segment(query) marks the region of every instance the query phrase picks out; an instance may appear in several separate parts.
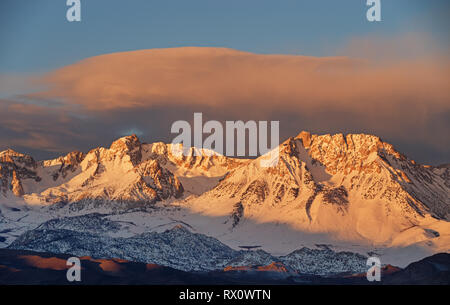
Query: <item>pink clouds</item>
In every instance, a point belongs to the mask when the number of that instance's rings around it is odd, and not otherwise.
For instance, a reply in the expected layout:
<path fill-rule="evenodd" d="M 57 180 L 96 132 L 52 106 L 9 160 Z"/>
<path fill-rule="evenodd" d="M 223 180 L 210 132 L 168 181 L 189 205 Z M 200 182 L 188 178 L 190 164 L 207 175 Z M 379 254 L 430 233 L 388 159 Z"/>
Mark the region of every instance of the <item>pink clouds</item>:
<path fill-rule="evenodd" d="M 43 79 L 50 89 L 36 96 L 47 98 L 61 98 L 69 104 L 82 106 L 85 111 L 98 112 L 121 109 L 146 108 L 154 106 L 174 106 L 207 107 L 215 109 L 235 109 L 236 113 L 243 111 L 269 113 L 279 109 L 301 115 L 319 116 L 323 111 L 349 114 L 360 119 L 362 129 L 376 129 L 396 135 L 400 135 L 418 124 L 426 124 L 434 115 L 450 111 L 449 70 L 449 60 L 436 61 L 425 58 L 377 63 L 345 57 L 327 57 L 323 58 L 285 55 L 261 55 L 220 48 L 176 48 L 147 50 L 112 54 L 90 58 L 53 72 Z"/>
<path fill-rule="evenodd" d="M 374 66 L 368 62 L 342 57 L 317 58 L 313 57 L 281 55 L 260 55 L 227 49 L 205 48 L 175 48 L 138 51 L 105 55 L 91 58 L 53 72 L 45 77 L 44 82 L 50 86 L 51 90 L 38 94 L 42 98 L 62 98 L 71 104 L 78 104 L 90 111 L 100 111 L 119 108 L 147 107 L 157 105 L 195 105 L 221 108 L 241 105 L 256 106 L 270 109 L 275 106 L 287 108 L 303 113 L 330 107 L 359 112 L 372 107 L 370 103 L 376 103 L 377 107 L 389 111 L 396 111 L 409 105 L 417 106 L 426 101 L 427 107 L 431 109 L 444 107 L 448 108 L 450 93 L 447 86 L 448 78 L 448 62 L 419 61 L 409 61 L 396 64 Z"/>
<path fill-rule="evenodd" d="M 209 114 L 209 119 L 275 119 L 292 130 L 291 135 L 302 129 L 309 129 L 319 132 L 334 132 L 347 131 L 372 133 L 404 143 L 424 143 L 441 152 L 449 152 L 448 137 L 450 133 L 450 92 L 448 84 L 450 67 L 448 58 L 439 56 L 418 56 L 398 58 L 399 52 L 385 51 L 381 60 L 359 59 L 347 57 L 314 57 L 283 55 L 261 55 L 220 48 L 175 48 L 146 50 L 104 55 L 90 58 L 52 72 L 38 79 L 38 83 L 49 89 L 27 96 L 36 101 L 60 101 L 59 107 L 35 106 L 28 104 L 13 104 L 9 106 L 14 116 L 7 117 L 9 129 L 14 128 L 14 117 L 28 117 L 42 129 L 50 128 L 50 123 L 41 122 L 39 118 L 48 117 L 46 111 L 57 116 L 57 122 L 60 126 L 58 134 L 71 134 L 73 127 L 82 130 L 78 117 L 88 118 L 92 128 L 99 129 L 106 125 L 134 126 L 139 121 L 140 129 L 150 128 L 159 135 L 168 135 L 169 127 L 154 126 L 147 122 L 149 117 L 163 119 L 166 115 L 172 119 L 191 118 L 194 111 L 202 111 Z M 361 51 L 355 41 L 347 51 L 351 55 L 351 47 L 356 52 Z M 33 136 L 30 140 L 46 144 L 39 137 Z M 178 117 L 173 113 L 177 109 L 184 109 Z M 152 113 L 156 108 L 159 114 Z"/>

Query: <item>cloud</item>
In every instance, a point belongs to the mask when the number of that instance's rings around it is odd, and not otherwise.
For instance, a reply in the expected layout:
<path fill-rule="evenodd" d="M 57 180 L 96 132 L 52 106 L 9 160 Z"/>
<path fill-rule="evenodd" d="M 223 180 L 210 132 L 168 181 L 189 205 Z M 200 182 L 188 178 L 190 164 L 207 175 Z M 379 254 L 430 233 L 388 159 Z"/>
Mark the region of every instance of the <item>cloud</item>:
<path fill-rule="evenodd" d="M 448 59 L 448 46 L 430 36 L 428 33 L 409 32 L 401 36 L 395 35 L 388 36 L 374 35 L 357 37 L 353 37 L 342 47 L 338 49 L 337 53 L 343 55 L 355 58 L 362 58 L 369 59 L 374 64 L 381 65 L 394 64 L 399 62 L 424 61 L 431 61 L 435 62 Z"/>
<path fill-rule="evenodd" d="M 232 120 L 240 119 L 249 120 L 281 120 L 282 136 L 292 136 L 303 128 L 318 132 L 368 132 L 401 143 L 413 151 L 411 143 L 430 146 L 439 162 L 450 149 L 448 143 L 450 131 L 450 93 L 448 85 L 450 67 L 448 57 L 425 52 L 403 57 L 390 38 L 389 43 L 377 39 L 374 46 L 367 42 L 355 40 L 345 49 L 353 57 L 313 57 L 286 55 L 262 55 L 221 48 L 188 48 L 156 49 L 110 54 L 90 58 L 52 72 L 38 79 L 38 85 L 49 88 L 26 96 L 30 101 L 59 101 L 58 106 L 39 104 L 43 109 L 29 103 L 9 105 L 12 118 L 0 124 L 13 129 L 14 124 L 11 120 L 28 118 L 31 122 L 26 131 L 29 136 L 28 146 L 40 141 L 29 129 L 39 132 L 48 129 L 55 139 L 70 133 L 80 143 L 96 145 L 94 136 L 111 139 L 122 134 L 124 130 L 139 129 L 148 140 L 163 139 L 167 141 L 171 122 L 180 119 L 191 119 L 195 110 L 204 112 L 205 119 Z M 412 37 L 398 43 L 403 47 L 418 40 Z M 57 119 L 48 123 L 40 122 L 48 119 L 47 109 Z M 42 142 L 40 146 L 55 147 L 59 144 Z M 390 49 L 383 49 L 383 45 L 389 45 Z M 59 131 L 52 130 L 56 125 Z"/>
<path fill-rule="evenodd" d="M 66 112 L 63 108 L 50 108 L 46 106 L 24 103 L 14 100 L 0 99 L 0 144 L 0 148 L 7 148 L 1 144 L 6 143 L 8 147 L 28 147 L 39 150 L 39 149 L 48 151 L 61 152 L 62 145 L 67 145 L 66 149 L 70 150 L 76 147 L 60 139 L 76 139 L 80 137 L 69 128 L 62 127 L 69 125 L 74 121 Z"/>
<path fill-rule="evenodd" d="M 345 91 L 348 86 L 342 86 L 343 78 L 354 77 L 357 62 L 344 57 L 330 58 L 319 58 L 299 56 L 273 55 L 260 55 L 219 48 L 174 48 L 118 53 L 91 58 L 71 66 L 56 71 L 43 79 L 52 89 L 46 92 L 41 93 L 40 97 L 62 98 L 69 103 L 79 104 L 89 111 L 100 111 L 114 109 L 158 106 L 163 105 L 195 105 L 221 108 L 242 105 L 271 107 L 276 104 L 286 107 L 299 105 L 303 108 L 314 108 L 318 100 L 322 103 L 332 103 L 335 98 L 347 100 L 351 92 Z"/>
<path fill-rule="evenodd" d="M 284 55 L 262 55 L 217 48 L 175 48 L 138 51 L 105 55 L 91 58 L 53 72 L 42 80 L 52 89 L 39 94 L 45 98 L 60 98 L 72 104 L 77 104 L 89 111 L 156 106 L 163 105 L 190 105 L 224 107 L 243 105 L 271 108 L 277 105 L 294 109 L 298 111 L 314 111 L 325 107 L 344 108 L 352 111 L 364 109 L 370 104 L 376 101 L 378 107 L 382 106 L 388 109 L 394 105 L 402 105 L 406 101 L 415 104 L 425 100 L 430 107 L 448 105 L 449 91 L 447 87 L 449 61 L 413 60 L 396 63 L 374 65 L 366 61 L 344 57 L 334 57 L 324 58 Z"/>
<path fill-rule="evenodd" d="M 36 86 L 33 86 L 33 80 L 38 76 L 33 74 L 25 74 L 0 74 L 0 98 L 6 98 L 13 95 L 19 94 L 23 94 L 35 92 L 35 91 L 41 89 Z"/>

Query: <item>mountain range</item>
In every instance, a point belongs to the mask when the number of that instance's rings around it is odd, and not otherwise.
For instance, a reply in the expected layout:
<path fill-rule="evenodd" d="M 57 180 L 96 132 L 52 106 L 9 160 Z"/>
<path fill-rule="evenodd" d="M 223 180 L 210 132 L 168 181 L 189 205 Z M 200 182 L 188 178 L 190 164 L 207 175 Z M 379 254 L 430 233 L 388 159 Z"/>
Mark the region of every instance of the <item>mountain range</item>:
<path fill-rule="evenodd" d="M 297 273 L 323 275 L 366 271 L 365 261 L 368 256 L 379 256 L 383 264 L 404 267 L 413 262 L 438 252 L 450 252 L 450 165 L 432 166 L 419 164 L 399 152 L 390 144 L 373 135 L 361 134 L 316 135 L 302 132 L 279 145 L 279 161 L 271 167 L 259 166 L 262 156 L 256 159 L 235 159 L 191 148 L 187 156 L 174 155 L 172 143 L 143 143 L 134 135 L 118 139 L 108 148 L 98 147 L 86 153 L 74 152 L 52 160 L 36 161 L 33 157 L 10 150 L 0 152 L 0 247 L 4 248 L 68 254 L 98 258 L 117 258 L 146 263 L 153 263 L 185 271 L 212 271 L 227 268 L 257 268 L 269 266 Z M 262 248 L 255 251 L 239 250 L 244 246 Z"/>

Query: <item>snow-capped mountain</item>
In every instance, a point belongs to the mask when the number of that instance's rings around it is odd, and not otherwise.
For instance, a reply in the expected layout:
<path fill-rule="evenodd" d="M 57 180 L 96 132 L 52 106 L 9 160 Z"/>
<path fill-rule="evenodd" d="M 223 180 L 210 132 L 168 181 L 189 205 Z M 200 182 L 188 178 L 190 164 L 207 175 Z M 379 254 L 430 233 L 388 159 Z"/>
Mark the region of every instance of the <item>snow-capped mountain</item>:
<path fill-rule="evenodd" d="M 92 150 L 85 155 L 79 152 L 72 152 L 66 156 L 51 160 L 36 162 L 32 157 L 9 150 L 0 153 L 0 178 L 2 182 L 1 189 L 2 197 L 24 197 L 26 202 L 38 204 L 49 204 L 65 202 L 96 201 L 110 201 L 149 204 L 171 198 L 180 198 L 183 194 L 184 190 L 181 179 L 193 193 L 202 192 L 229 170 L 246 162 L 246 160 L 236 160 L 217 155 L 205 156 L 198 156 L 194 154 L 195 149 L 191 148 L 188 156 L 173 154 L 172 144 L 157 143 L 151 144 L 141 144 L 136 136 L 132 135 L 113 142 L 110 148 L 99 147 Z"/>
<path fill-rule="evenodd" d="M 96 148 L 87 153 L 74 152 L 53 160 L 35 161 L 32 157 L 9 150 L 0 152 L 0 246 L 19 245 L 14 240 L 27 231 L 35 229 L 56 234 L 67 231 L 90 235 L 97 234 L 98 238 L 131 240 L 150 233 L 161 234 L 176 225 L 182 225 L 197 233 L 205 234 L 234 249 L 242 245 L 261 245 L 268 256 L 253 254 L 261 264 L 282 262 L 294 266 L 288 255 L 299 261 L 306 250 L 297 255 L 306 246 L 312 251 L 323 251 L 316 244 L 327 244 L 337 252 L 342 251 L 358 252 L 364 255 L 374 252 L 389 263 L 401 266 L 434 253 L 450 251 L 450 166 L 435 167 L 418 164 L 395 150 L 393 146 L 372 135 L 358 134 L 315 135 L 303 132 L 279 145 L 279 161 L 271 167 L 260 167 L 260 161 L 267 156 L 249 160 L 228 158 L 209 151 L 190 149 L 188 157 L 175 153 L 179 147 L 163 143 L 143 144 L 135 135 L 118 139 L 108 148 Z M 37 240 L 42 240 L 43 234 L 28 234 Z M 247 260 L 243 257 L 233 257 L 238 262 Z M 51 249 L 36 248 L 32 249 L 52 252 Z M 272 262 L 271 256 L 281 259 Z M 131 260 L 138 257 L 123 257 Z"/>
<path fill-rule="evenodd" d="M 280 145 L 279 163 L 273 167 L 261 167 L 257 159 L 228 173 L 216 187 L 188 203 L 198 212 L 217 216 L 229 214 L 232 227 L 240 226 L 240 221 L 258 223 L 270 223 L 281 222 L 289 225 L 299 231 L 333 235 L 335 239 L 353 241 L 360 240 L 379 245 L 392 246 L 403 246 L 445 235 L 445 241 L 436 241 L 440 246 L 449 247 L 450 192 L 447 167 L 436 167 L 419 165 L 398 152 L 390 144 L 383 142 L 377 137 L 369 135 L 348 135 L 344 138 L 343 134 L 318 136 L 303 132 L 296 137 L 292 137 Z M 213 201 L 214 205 L 204 204 Z"/>
<path fill-rule="evenodd" d="M 114 201 L 118 202 L 150 204 L 173 197 L 178 198 L 183 194 L 183 188 L 177 177 L 161 166 L 156 159 L 142 159 L 142 146 L 136 136 L 130 136 L 114 141 L 109 149 L 99 148 L 90 151 L 79 165 L 80 172 L 73 179 L 55 187 L 49 188 L 32 199 L 45 203 L 52 203 L 90 201 Z"/>

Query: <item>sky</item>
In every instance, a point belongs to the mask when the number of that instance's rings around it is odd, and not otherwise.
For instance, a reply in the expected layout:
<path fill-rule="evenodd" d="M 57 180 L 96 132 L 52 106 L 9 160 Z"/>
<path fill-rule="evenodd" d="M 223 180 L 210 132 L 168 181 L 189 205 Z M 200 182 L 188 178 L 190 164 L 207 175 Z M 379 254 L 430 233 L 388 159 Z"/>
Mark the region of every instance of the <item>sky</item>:
<path fill-rule="evenodd" d="M 194 110 L 203 112 L 206 119 L 229 120 L 280 120 L 281 138 L 292 136 L 305 129 L 316 133 L 359 132 L 373 133 L 392 143 L 401 151 L 420 162 L 433 164 L 448 163 L 450 154 L 449 45 L 450 2 L 443 0 L 381 0 L 382 22 L 368 22 L 366 18 L 366 1 L 235 0 L 219 1 L 204 0 L 174 1 L 135 0 L 126 2 L 117 0 L 81 0 L 82 22 L 67 22 L 65 1 L 43 0 L 1 0 L 0 8 L 0 150 L 9 147 L 42 158 L 50 158 L 74 149 L 85 151 L 100 145 L 107 146 L 117 137 L 136 132 L 146 141 L 170 141 L 170 124 L 177 119 L 192 120 Z M 90 57 L 134 50 L 151 50 L 143 53 L 121 53 L 110 56 Z M 177 47 L 209 47 L 201 49 L 153 50 Z"/>

